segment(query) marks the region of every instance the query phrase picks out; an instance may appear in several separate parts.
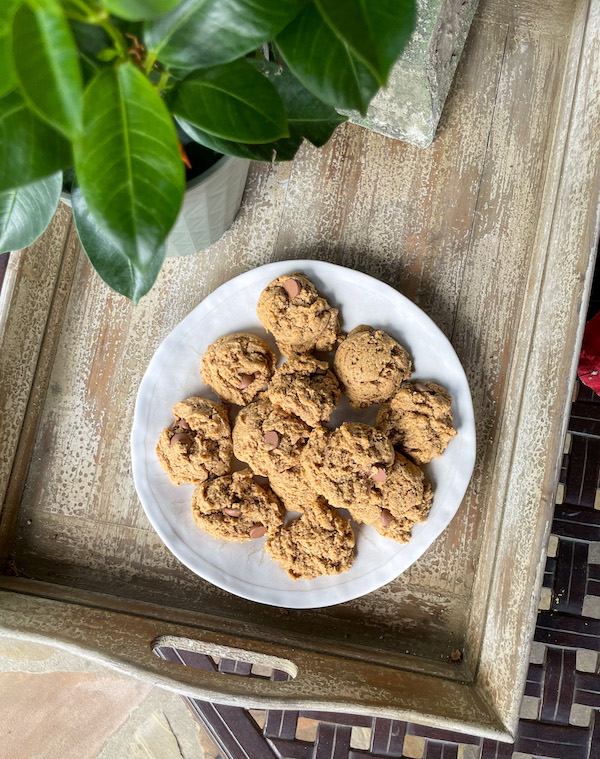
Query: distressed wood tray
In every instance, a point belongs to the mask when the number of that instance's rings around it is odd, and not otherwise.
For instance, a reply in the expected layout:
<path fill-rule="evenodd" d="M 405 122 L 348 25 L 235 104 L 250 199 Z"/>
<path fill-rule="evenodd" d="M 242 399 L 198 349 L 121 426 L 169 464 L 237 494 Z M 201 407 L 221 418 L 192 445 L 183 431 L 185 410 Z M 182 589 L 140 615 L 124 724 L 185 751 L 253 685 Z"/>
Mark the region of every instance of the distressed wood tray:
<path fill-rule="evenodd" d="M 434 143 L 426 152 L 346 124 L 323 151 L 306 147 L 292 165 L 253 167 L 241 214 L 232 230 L 215 246 L 190 258 L 168 260 L 152 293 L 136 308 L 101 285 L 79 248 L 68 208 L 61 208 L 47 234 L 29 249 L 12 254 L 0 298 L 0 498 L 0 633 L 52 641 L 191 697 L 252 706 L 348 711 L 407 720 L 509 740 L 515 731 L 537 604 L 565 422 L 593 261 L 600 195 L 600 0 L 482 0 Z M 133 489 L 128 444 L 136 390 L 150 357 L 164 336 L 207 294 L 233 275 L 273 259 L 318 257 L 362 270 L 391 283 L 425 310 L 451 339 L 470 379 L 477 423 L 478 455 L 473 481 L 456 519 L 419 562 L 390 585 L 362 599 L 328 609 L 291 612 L 261 606 L 236 598 L 198 579 L 171 556 L 147 523 Z M 263 665 L 274 664 L 293 678 L 288 681 L 246 678 L 182 667 L 154 656 L 151 648 L 160 636 L 183 637 L 196 650 Z M 450 660 L 454 650 L 463 652 L 460 663 Z"/>

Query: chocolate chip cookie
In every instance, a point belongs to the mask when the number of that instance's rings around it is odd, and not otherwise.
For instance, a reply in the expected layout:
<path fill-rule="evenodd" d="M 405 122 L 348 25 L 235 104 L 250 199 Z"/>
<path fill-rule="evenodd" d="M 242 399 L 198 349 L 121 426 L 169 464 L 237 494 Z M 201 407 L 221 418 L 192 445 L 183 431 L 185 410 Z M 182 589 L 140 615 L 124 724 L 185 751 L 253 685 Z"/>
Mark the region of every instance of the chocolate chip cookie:
<path fill-rule="evenodd" d="M 380 499 L 378 487 L 385 480 L 394 460 L 394 448 L 385 434 L 363 423 L 346 422 L 333 431 L 321 426 L 314 429 L 300 459 L 302 467 L 310 487 L 329 501 L 334 507 L 347 509 L 357 522 L 374 523 L 380 516 Z"/>
<path fill-rule="evenodd" d="M 293 511 L 303 512 L 312 507 L 319 497 L 310 486 L 301 467 L 298 465 L 281 472 L 272 471 L 269 476 L 269 483 L 272 489 L 280 498 L 286 509 Z"/>
<path fill-rule="evenodd" d="M 433 493 L 430 485 L 426 480 L 423 472 L 418 466 L 401 454 L 396 451 L 393 464 L 390 468 L 381 470 L 381 475 L 377 480 L 374 487 L 376 500 L 379 505 L 388 509 L 394 517 L 402 517 L 412 519 L 416 521 L 424 521 L 428 516 L 433 500 Z"/>
<path fill-rule="evenodd" d="M 292 579 L 312 579 L 324 575 L 336 575 L 349 570 L 354 560 L 355 539 L 349 520 L 342 518 L 321 499 L 319 503 L 267 541 L 266 550 L 274 560 L 278 562 Z"/>
<path fill-rule="evenodd" d="M 267 331 L 273 334 L 282 353 L 287 356 L 299 353 L 308 353 L 315 350 L 322 351 L 331 350 L 335 345 L 339 331 L 338 310 L 332 307 L 318 292 L 308 278 L 301 274 L 281 276 L 269 284 L 262 292 L 258 300 L 257 313 L 259 319 Z"/>
<path fill-rule="evenodd" d="M 208 347 L 202 358 L 201 365 L 202 378 L 220 398 L 231 403 L 243 406 L 247 405 L 270 380 L 276 368 L 277 360 L 270 348 L 261 338 L 249 333 L 234 333 L 219 338 Z"/>
<path fill-rule="evenodd" d="M 416 520 L 404 517 L 394 518 L 387 509 L 383 509 L 380 519 L 376 521 L 373 525 L 379 534 L 387 538 L 402 544 L 407 543 L 411 537 L 411 532 Z"/>
<path fill-rule="evenodd" d="M 225 405 L 199 397 L 191 397 L 186 400 L 176 403 L 173 409 L 175 420 L 172 426 L 163 429 L 156 448 L 156 452 L 160 463 L 174 484 L 200 484 L 209 478 L 225 474 L 229 471 L 232 454 L 232 441 L 227 409 Z"/>
<path fill-rule="evenodd" d="M 216 538 L 240 542 L 260 538 L 266 535 L 273 536 L 283 524 L 284 511 L 277 497 L 268 486 L 263 487 L 255 481 L 250 468 L 204 482 L 195 490 L 192 499 L 192 512 L 194 520 L 199 527 Z"/>
<path fill-rule="evenodd" d="M 313 428 L 320 422 L 327 422 L 341 397 L 338 380 L 330 369 L 328 363 L 317 359 L 311 355 L 299 355 L 288 359 L 275 372 L 267 391 L 268 396 L 272 403 L 297 416 Z"/>
<path fill-rule="evenodd" d="M 334 370 L 352 406 L 358 409 L 377 403 L 385 402 L 400 389 L 402 382 L 410 377 L 412 370 L 412 365 L 408 352 L 396 341 L 384 332 L 362 324 L 350 332 L 337 349 L 334 360 Z"/>
<path fill-rule="evenodd" d="M 272 404 L 264 392 L 255 400 L 239 412 L 233 430 L 233 448 L 236 457 L 248 464 L 255 473 L 264 476 L 269 476 L 271 472 L 281 472 L 297 465 L 302 451 L 310 434 L 310 428 L 299 418 Z"/>
<path fill-rule="evenodd" d="M 388 403 L 382 405 L 377 415 L 376 426 L 388 435 L 392 443 L 399 446 L 405 454 L 418 464 L 424 464 L 441 455 L 456 434 L 453 424 L 452 397 L 442 386 L 432 382 L 407 382 Z"/>

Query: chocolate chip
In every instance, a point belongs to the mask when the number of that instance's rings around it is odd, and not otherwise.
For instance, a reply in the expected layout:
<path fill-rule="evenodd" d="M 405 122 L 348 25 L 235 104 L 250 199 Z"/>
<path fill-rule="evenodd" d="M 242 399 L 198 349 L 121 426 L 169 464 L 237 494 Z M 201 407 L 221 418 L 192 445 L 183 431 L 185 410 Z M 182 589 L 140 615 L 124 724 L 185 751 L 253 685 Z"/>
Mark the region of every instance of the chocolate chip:
<path fill-rule="evenodd" d="M 229 516 L 234 517 L 240 517 L 242 512 L 238 509 L 232 508 L 223 508 L 223 513 Z"/>
<path fill-rule="evenodd" d="M 260 524 L 254 524 L 249 531 L 249 535 L 251 539 L 255 539 L 263 537 L 267 533 L 267 529 L 264 525 Z"/>
<path fill-rule="evenodd" d="M 416 390 L 422 393 L 433 394 L 435 393 L 435 390 L 431 389 L 422 383 L 420 382 L 416 382 L 415 381 L 414 386 Z"/>
<path fill-rule="evenodd" d="M 276 431 L 268 431 L 263 437 L 263 444 L 268 447 L 272 450 L 277 448 L 280 443 L 280 437 Z"/>
<path fill-rule="evenodd" d="M 370 334 L 372 337 L 376 337 L 378 331 L 374 329 L 373 328 L 370 332 Z"/>
<path fill-rule="evenodd" d="M 190 429 L 190 426 L 186 419 L 182 418 L 178 420 L 177 424 L 182 428 L 188 430 Z"/>
<path fill-rule="evenodd" d="M 370 475 L 373 481 L 377 483 L 383 483 L 387 480 L 387 475 L 386 470 L 380 467 L 374 466 L 370 470 Z"/>
<path fill-rule="evenodd" d="M 170 445 L 174 445 L 180 443 L 188 449 L 192 444 L 192 440 L 187 434 L 183 433 L 177 433 L 172 436 L 170 441 Z"/>
<path fill-rule="evenodd" d="M 300 283 L 296 280 L 291 278 L 284 281 L 283 287 L 286 292 L 290 298 L 294 298 L 298 296 L 301 291 L 302 287 Z"/>
<path fill-rule="evenodd" d="M 242 390 L 249 386 L 254 380 L 256 376 L 252 375 L 243 373 L 239 375 L 239 384 L 238 386 L 240 390 Z"/>
<path fill-rule="evenodd" d="M 381 516 L 380 518 L 382 527 L 386 527 L 393 521 L 393 517 L 391 513 L 387 508 L 383 508 L 381 512 Z"/>

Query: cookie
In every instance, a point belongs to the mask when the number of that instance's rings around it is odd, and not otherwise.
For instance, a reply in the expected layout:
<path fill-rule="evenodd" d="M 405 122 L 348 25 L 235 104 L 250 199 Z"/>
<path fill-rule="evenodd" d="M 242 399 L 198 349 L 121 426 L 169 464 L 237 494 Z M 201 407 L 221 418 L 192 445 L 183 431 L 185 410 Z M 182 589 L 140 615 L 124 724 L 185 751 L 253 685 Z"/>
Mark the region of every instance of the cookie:
<path fill-rule="evenodd" d="M 175 404 L 173 411 L 176 420 L 171 427 L 164 428 L 157 444 L 156 451 L 160 464 L 174 484 L 199 484 L 210 478 L 228 473 L 233 452 L 230 425 L 226 405 L 199 397 L 192 397 Z"/>
<path fill-rule="evenodd" d="M 387 401 L 400 389 L 402 382 L 411 376 L 412 366 L 408 351 L 383 331 L 363 325 L 352 330 L 339 346 L 335 355 L 333 368 L 352 406 L 358 409 Z"/>
<path fill-rule="evenodd" d="M 385 434 L 365 424 L 348 422 L 333 431 L 320 426 L 313 431 L 300 459 L 303 470 L 310 487 L 327 499 L 332 506 L 347 509 L 357 522 L 373 523 L 380 517 L 380 500 L 377 496 L 376 486 L 394 461 L 394 448 Z"/>
<path fill-rule="evenodd" d="M 430 485 L 425 479 L 424 473 L 418 466 L 401 454 L 396 452 L 392 466 L 386 469 L 380 469 L 380 476 L 375 478 L 374 498 L 378 506 L 385 507 L 396 518 L 407 518 L 416 521 L 424 521 L 428 516 L 433 500 L 433 493 Z"/>
<path fill-rule="evenodd" d="M 389 402 L 382 405 L 377 416 L 376 427 L 386 433 L 394 445 L 398 445 L 406 455 L 418 464 L 424 464 L 441 455 L 456 434 L 453 424 L 452 397 L 444 388 L 434 382 L 411 382 L 405 384 Z"/>
<path fill-rule="evenodd" d="M 208 347 L 201 360 L 201 372 L 203 380 L 222 399 L 234 404 L 243 406 L 247 405 L 270 380 L 276 368 L 277 360 L 270 348 L 261 338 L 249 333 L 234 333 L 219 338 Z"/>
<path fill-rule="evenodd" d="M 192 514 L 197 525 L 215 538 L 240 542 L 259 538 L 265 535 L 273 536 L 283 524 L 284 511 L 277 497 L 268 486 L 264 487 L 256 482 L 250 469 L 245 469 L 206 482 L 195 489 L 192 499 Z"/>
<path fill-rule="evenodd" d="M 312 579 L 324 575 L 335 575 L 348 571 L 354 560 L 355 538 L 349 521 L 340 516 L 322 500 L 289 525 L 281 529 L 278 534 L 268 540 L 265 547 L 270 556 L 281 565 L 292 579 Z"/>
<path fill-rule="evenodd" d="M 313 428 L 320 422 L 327 422 L 341 397 L 338 380 L 330 369 L 327 362 L 321 361 L 310 355 L 300 355 L 290 358 L 276 370 L 267 391 L 268 396 L 272 403 L 297 416 Z"/>
<path fill-rule="evenodd" d="M 402 544 L 407 543 L 411 537 L 411 531 L 416 521 L 405 517 L 396 518 L 392 516 L 390 512 L 384 509 L 380 519 L 373 524 L 378 533 L 382 536 Z"/>
<path fill-rule="evenodd" d="M 255 473 L 264 476 L 269 476 L 271 472 L 281 472 L 297 465 L 302 451 L 310 434 L 310 428 L 299 418 L 272 404 L 264 393 L 239 412 L 233 430 L 233 448 L 236 457 L 248 464 Z"/>
<path fill-rule="evenodd" d="M 269 483 L 273 491 L 278 495 L 287 510 L 303 512 L 312 507 L 319 497 L 310 486 L 301 467 L 298 465 L 281 472 L 272 471 L 269 476 Z"/>
<path fill-rule="evenodd" d="M 269 284 L 262 292 L 258 300 L 257 313 L 259 319 L 267 331 L 272 333 L 282 353 L 287 356 L 299 353 L 309 353 L 315 350 L 328 351 L 334 347 L 339 331 L 338 310 L 330 306 L 307 277 L 301 274 L 281 276 Z"/>

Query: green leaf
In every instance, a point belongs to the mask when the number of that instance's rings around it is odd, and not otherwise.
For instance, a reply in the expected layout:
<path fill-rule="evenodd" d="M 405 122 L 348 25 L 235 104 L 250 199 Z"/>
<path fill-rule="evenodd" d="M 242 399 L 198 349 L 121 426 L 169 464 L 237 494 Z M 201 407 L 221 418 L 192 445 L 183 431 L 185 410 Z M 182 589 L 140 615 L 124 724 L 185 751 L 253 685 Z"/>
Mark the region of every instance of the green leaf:
<path fill-rule="evenodd" d="M 339 115 L 336 110 L 316 97 L 288 70 L 274 63 L 263 61 L 256 61 L 255 66 L 265 74 L 275 87 L 283 101 L 287 116 L 290 135 L 291 140 L 305 138 L 317 147 L 323 146 L 330 138 L 336 127 L 347 120 L 346 116 Z M 286 160 L 280 156 L 280 160 Z"/>
<path fill-rule="evenodd" d="M 273 158 L 273 152 L 272 143 L 268 143 L 263 145 L 252 145 L 221 139 L 205 132 L 190 124 L 183 119 L 177 117 L 177 121 L 185 133 L 193 140 L 198 143 L 219 153 L 238 157 L 251 160 L 270 162 Z"/>
<path fill-rule="evenodd" d="M 266 143 L 288 135 L 284 106 L 274 86 L 243 58 L 231 63 L 194 72 L 174 88 L 167 99 L 172 113 L 207 133 L 219 138 L 245 143 Z"/>
<path fill-rule="evenodd" d="M 17 85 L 17 81 L 12 58 L 12 26 L 13 14 L 21 0 L 3 0 L 0 18 L 0 71 L 3 74 L 0 78 L 0 97 L 14 89 Z"/>
<path fill-rule="evenodd" d="M 50 176 L 20 188 L 5 191 L 0 194 L 0 252 L 19 250 L 30 245 L 44 232 L 55 213 L 60 197 L 62 186 L 62 172 L 58 172 Z"/>
<path fill-rule="evenodd" d="M 98 274 L 107 285 L 120 294 L 125 296 L 136 304 L 150 290 L 158 275 L 166 255 L 166 243 L 160 246 L 152 257 L 147 269 L 143 272 L 136 268 L 131 261 L 114 242 L 98 225 L 88 208 L 80 188 L 75 185 L 71 196 L 74 219 L 80 241 L 92 265 Z"/>
<path fill-rule="evenodd" d="M 230 62 L 247 54 L 275 37 L 298 13 L 305 4 L 307 0 L 184 0 L 172 12 L 160 19 L 145 25 L 144 41 L 149 50 L 166 66 L 187 69 L 193 69 Z"/>
<path fill-rule="evenodd" d="M 91 82 L 84 93 L 82 137 L 75 145 L 75 162 L 78 181 L 89 209 L 101 227 L 137 268 L 146 272 L 177 218 L 184 191 L 184 171 L 174 124 L 159 94 L 138 69 L 128 62 L 114 68 L 103 69 Z"/>
<path fill-rule="evenodd" d="M 106 48 L 98 52 L 97 57 L 100 61 L 105 62 L 109 62 L 113 60 L 119 56 L 119 54 L 117 50 L 113 48 Z"/>
<path fill-rule="evenodd" d="M 321 15 L 341 41 L 346 43 L 351 49 L 371 70 L 381 85 L 385 84 L 391 67 L 404 48 L 413 30 L 416 18 L 416 12 L 414 0 L 331 0 L 315 0 L 315 4 Z"/>
<path fill-rule="evenodd" d="M 220 153 L 257 161 L 279 161 L 292 160 L 305 138 L 319 148 L 326 143 L 337 126 L 347 120 L 347 117 L 339 115 L 335 110 L 321 101 L 313 95 L 287 70 L 276 64 L 265 61 L 254 61 L 252 65 L 267 76 L 280 94 L 287 113 L 290 136 L 266 144 L 248 144 L 221 139 L 209 134 L 179 118 L 178 122 L 184 131 L 195 141 Z"/>
<path fill-rule="evenodd" d="M 61 135 L 35 116 L 28 108 L 19 93 L 15 91 L 0 100 L 0 191 L 17 187 L 21 187 L 53 173 L 59 169 L 68 168 L 72 163 L 71 146 Z"/>
<path fill-rule="evenodd" d="M 357 110 L 364 114 L 370 101 L 379 88 L 377 80 L 366 65 L 355 55 L 346 42 L 339 38 L 327 23 L 315 4 L 311 2 L 279 35 L 276 39 L 278 49 L 291 70 L 307 89 L 319 98 L 335 108 Z"/>
<path fill-rule="evenodd" d="M 175 8 L 181 0 L 104 0 L 104 6 L 113 14 L 127 20 L 137 21 L 157 19 Z"/>
<path fill-rule="evenodd" d="M 82 93 L 82 79 L 78 56 L 72 33 L 61 6 L 54 0 L 36 0 L 29 5 L 22 5 L 16 13 L 13 22 L 13 60 L 21 90 L 32 109 L 55 128 L 72 138 L 81 129 Z"/>
<path fill-rule="evenodd" d="M 69 21 L 78 53 L 83 77 L 84 85 L 88 83 L 99 70 L 102 66 L 99 62 L 99 55 L 102 50 L 109 49 L 112 44 L 111 39 L 105 30 L 101 27 L 96 25 L 84 23 L 78 20 L 70 19 Z"/>

